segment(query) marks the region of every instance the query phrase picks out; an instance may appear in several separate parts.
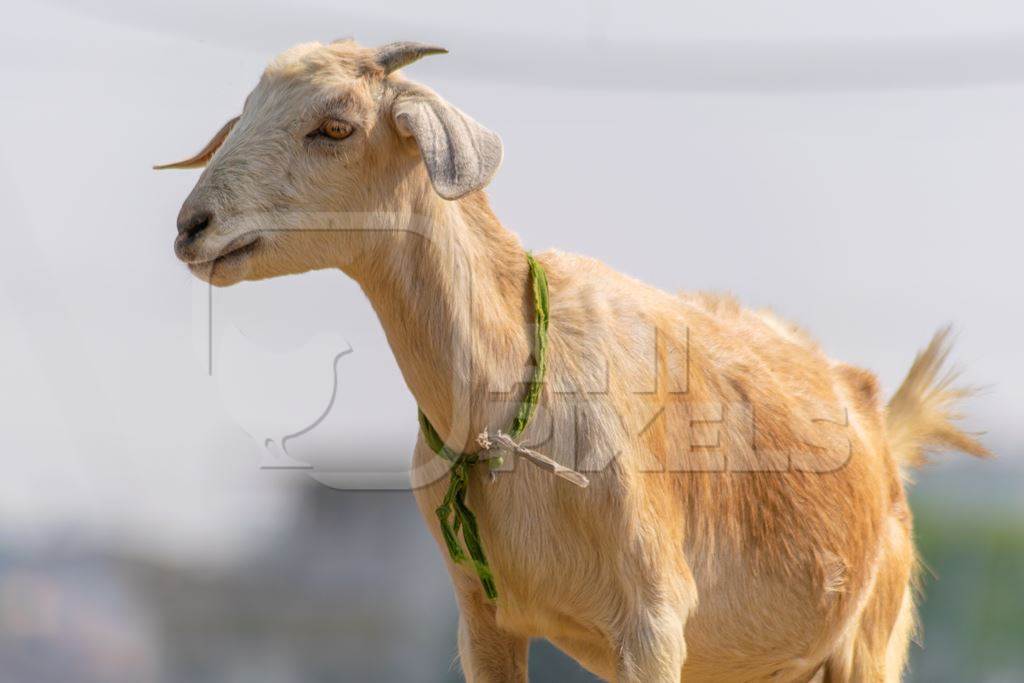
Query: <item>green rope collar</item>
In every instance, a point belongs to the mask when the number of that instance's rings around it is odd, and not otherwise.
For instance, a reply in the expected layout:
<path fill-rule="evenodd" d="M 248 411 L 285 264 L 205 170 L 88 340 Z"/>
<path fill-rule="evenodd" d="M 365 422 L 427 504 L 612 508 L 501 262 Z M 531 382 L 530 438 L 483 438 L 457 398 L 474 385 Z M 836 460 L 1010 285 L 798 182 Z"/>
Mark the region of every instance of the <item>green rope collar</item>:
<path fill-rule="evenodd" d="M 476 517 L 466 504 L 470 467 L 480 461 L 477 453 L 457 453 L 449 449 L 421 410 L 418 415 L 420 427 L 425 441 L 434 452 L 451 463 L 449 486 L 441 504 L 436 510 L 444 540 L 452 560 L 457 563 L 465 562 L 468 556 L 488 598 L 492 600 L 497 597 L 496 585 L 481 543 Z M 512 439 L 518 439 L 535 413 L 545 375 L 548 325 L 548 286 L 545 272 L 539 263 L 528 252 L 527 257 L 532 284 L 536 322 L 533 353 L 534 371 L 516 415 L 507 433 Z M 456 535 L 460 530 L 466 549 L 464 553 Z M 489 461 L 496 466 L 500 464 L 499 458 Z"/>

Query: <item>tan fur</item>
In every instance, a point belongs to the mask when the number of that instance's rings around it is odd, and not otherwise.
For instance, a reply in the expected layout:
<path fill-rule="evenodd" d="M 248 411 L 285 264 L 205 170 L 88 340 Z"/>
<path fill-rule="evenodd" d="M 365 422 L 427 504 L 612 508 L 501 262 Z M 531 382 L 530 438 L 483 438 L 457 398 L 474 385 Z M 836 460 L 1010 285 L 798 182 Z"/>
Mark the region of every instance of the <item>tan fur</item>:
<path fill-rule="evenodd" d="M 534 468 L 511 461 L 492 483 L 482 467 L 474 472 L 469 492 L 500 593 L 495 605 L 485 601 L 473 571 L 448 563 L 461 613 L 458 643 L 468 681 L 525 681 L 528 639 L 545 637 L 604 679 L 622 681 L 894 681 L 900 678 L 913 619 L 911 517 L 898 467 L 919 462 L 922 447 L 954 447 L 979 455 L 983 449 L 949 423 L 951 402 L 962 394 L 937 374 L 945 354 L 942 333 L 919 359 L 886 410 L 873 374 L 829 359 L 807 335 L 769 312 L 750 312 L 731 299 L 709 295 L 669 295 L 583 257 L 547 251 L 536 256 L 548 274 L 551 291 L 549 373 L 538 415 L 523 437 L 530 446 L 589 474 L 590 488 L 579 489 Z M 319 268 L 340 268 L 360 283 L 381 320 L 401 371 L 417 402 L 453 449 L 471 449 L 476 433 L 508 425 L 528 375 L 532 316 L 526 261 L 519 240 L 499 224 L 481 191 L 447 202 L 434 193 L 416 148 L 395 126 L 390 107 L 410 84 L 373 68 L 373 52 L 350 43 L 300 46 L 274 60 L 182 210 L 213 208 L 218 217 L 200 240 L 179 244 L 178 252 L 198 276 L 220 285 Z M 417 501 L 432 533 L 438 537 L 434 513 L 446 486 L 444 465 L 419 439 L 413 458 Z M 327 153 L 303 147 L 325 101 L 359 127 L 354 137 Z M 217 259 L 217 255 L 256 238 L 245 252 Z"/>
<path fill-rule="evenodd" d="M 890 401 L 887 422 L 890 446 L 900 463 L 909 466 L 918 466 L 924 463 L 926 448 L 956 450 L 983 457 L 990 453 L 980 443 L 955 427 L 951 422 L 961 416 L 955 410 L 956 402 L 972 393 L 971 389 L 952 386 L 959 374 L 954 370 L 942 374 L 943 366 L 949 354 L 949 327 L 938 332 L 927 348 L 917 356 L 904 382 Z"/>

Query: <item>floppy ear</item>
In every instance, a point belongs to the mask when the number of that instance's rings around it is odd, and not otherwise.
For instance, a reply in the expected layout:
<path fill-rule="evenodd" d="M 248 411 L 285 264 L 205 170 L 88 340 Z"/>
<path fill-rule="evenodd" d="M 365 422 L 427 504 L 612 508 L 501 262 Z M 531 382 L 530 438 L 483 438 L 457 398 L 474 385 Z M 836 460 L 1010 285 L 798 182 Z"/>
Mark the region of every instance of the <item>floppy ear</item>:
<path fill-rule="evenodd" d="M 415 139 L 435 191 L 443 198 L 453 200 L 486 186 L 500 166 L 503 153 L 502 143 L 498 135 L 487 129 L 428 89 L 416 87 L 398 95 L 393 105 L 392 114 L 399 133 Z"/>
<path fill-rule="evenodd" d="M 205 166 L 217 150 L 222 144 L 240 117 L 236 117 L 226 122 L 222 127 L 207 144 L 203 149 L 194 156 L 185 160 L 173 163 L 153 166 L 154 170 L 173 169 L 186 169 L 197 168 Z"/>

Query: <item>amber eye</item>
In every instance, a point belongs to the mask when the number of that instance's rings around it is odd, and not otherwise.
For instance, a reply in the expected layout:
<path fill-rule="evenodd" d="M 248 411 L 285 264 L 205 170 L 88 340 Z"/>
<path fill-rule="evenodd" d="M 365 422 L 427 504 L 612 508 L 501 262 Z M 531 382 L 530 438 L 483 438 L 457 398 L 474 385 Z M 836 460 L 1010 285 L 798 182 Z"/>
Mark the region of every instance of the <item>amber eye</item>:
<path fill-rule="evenodd" d="M 326 119 L 317 130 L 316 133 L 336 140 L 340 140 L 350 136 L 354 129 L 351 125 L 343 121 L 336 119 Z"/>

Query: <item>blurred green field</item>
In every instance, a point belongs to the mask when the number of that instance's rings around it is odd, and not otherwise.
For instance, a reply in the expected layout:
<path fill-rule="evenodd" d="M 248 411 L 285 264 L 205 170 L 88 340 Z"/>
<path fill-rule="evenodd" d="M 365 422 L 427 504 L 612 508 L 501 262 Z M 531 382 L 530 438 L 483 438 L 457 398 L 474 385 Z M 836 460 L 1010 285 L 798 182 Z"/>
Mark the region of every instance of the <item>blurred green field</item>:
<path fill-rule="evenodd" d="M 1024 681 L 1024 521 L 1011 506 L 977 504 L 969 507 L 950 504 L 938 495 L 920 495 L 913 498 L 919 551 L 924 563 L 922 599 L 920 605 L 923 647 L 913 647 L 909 681 Z"/>

